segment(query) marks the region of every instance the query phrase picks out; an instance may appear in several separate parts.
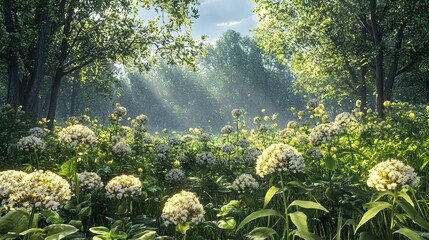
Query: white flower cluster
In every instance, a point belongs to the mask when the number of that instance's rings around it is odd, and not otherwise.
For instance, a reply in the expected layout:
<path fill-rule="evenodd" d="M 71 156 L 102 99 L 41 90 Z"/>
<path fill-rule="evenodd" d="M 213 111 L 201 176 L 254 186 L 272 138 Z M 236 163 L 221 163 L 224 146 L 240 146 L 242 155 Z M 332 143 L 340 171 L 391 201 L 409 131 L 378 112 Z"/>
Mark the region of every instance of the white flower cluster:
<path fill-rule="evenodd" d="M 135 119 L 136 124 L 139 125 L 145 125 L 147 124 L 149 120 L 147 116 L 143 114 L 139 114 L 141 115 L 138 115 Z"/>
<path fill-rule="evenodd" d="M 245 159 L 239 155 L 234 155 L 230 160 L 232 164 L 237 165 L 239 165 L 244 164 L 246 159 Z"/>
<path fill-rule="evenodd" d="M 29 174 L 27 174 L 16 188 L 9 196 L 10 202 L 9 200 L 10 207 L 22 207 L 28 210 L 35 208 L 39 208 L 49 210 L 56 210 L 62 207 L 71 197 L 71 192 L 69 183 L 64 179 L 56 174 L 49 171 L 43 171 L 39 170 Z"/>
<path fill-rule="evenodd" d="M 314 146 L 318 146 L 322 144 L 326 144 L 330 142 L 335 136 L 339 134 L 340 130 L 340 128 L 338 124 L 334 123 L 326 123 L 324 124 L 320 124 L 313 128 L 310 134 L 309 139 L 310 143 Z"/>
<path fill-rule="evenodd" d="M 0 172 L 0 196 L 1 204 L 7 206 L 11 204 L 11 199 L 10 201 L 9 195 L 15 191 L 19 187 L 21 183 L 23 178 L 27 175 L 27 173 L 20 171 L 10 170 L 6 170 L 8 171 L 4 171 Z"/>
<path fill-rule="evenodd" d="M 260 154 L 261 156 L 261 151 L 257 150 L 259 149 L 253 148 L 248 148 L 247 150 L 246 148 L 245 154 L 244 152 L 246 159 L 246 161 L 250 163 L 254 163 L 258 157 Z"/>
<path fill-rule="evenodd" d="M 419 178 L 412 167 L 405 165 L 402 161 L 392 159 L 392 160 L 383 161 L 375 166 L 369 171 L 369 175 L 367 181 L 367 185 L 372 188 L 374 188 L 378 191 L 394 190 L 404 188 L 417 187 L 419 182 Z"/>
<path fill-rule="evenodd" d="M 127 143 L 123 141 L 119 141 L 112 147 L 112 151 L 115 155 L 122 156 L 126 156 L 131 154 L 132 152 L 132 150 L 128 143 Z"/>
<path fill-rule="evenodd" d="M 97 190 L 103 188 L 104 185 L 100 177 L 97 173 L 84 171 L 84 172 L 78 174 L 79 185 L 80 189 L 87 190 Z M 73 181 L 72 183 L 73 189 L 75 184 Z"/>
<path fill-rule="evenodd" d="M 29 134 L 39 138 L 41 139 L 45 137 L 46 135 L 46 133 L 44 129 L 39 127 L 35 127 L 31 128 L 28 132 Z"/>
<path fill-rule="evenodd" d="M 259 188 L 259 184 L 251 174 L 243 174 L 239 176 L 233 181 L 233 182 L 231 187 L 235 190 L 239 192 L 239 193 L 248 191 L 251 192 Z"/>
<path fill-rule="evenodd" d="M 139 139 L 143 139 L 145 137 L 147 130 L 146 126 L 142 125 L 137 125 L 134 129 L 134 138 Z"/>
<path fill-rule="evenodd" d="M 335 123 L 336 123 L 341 127 L 346 127 L 351 126 L 356 124 L 357 122 L 356 118 L 350 113 L 348 112 L 344 112 L 339 114 L 335 117 Z"/>
<path fill-rule="evenodd" d="M 133 197 L 141 195 L 141 190 L 142 186 L 141 181 L 137 178 L 133 176 L 129 175 L 123 175 L 115 177 L 108 182 L 105 188 L 107 197 L 112 199 L 113 198 L 120 199 L 129 197 Z"/>
<path fill-rule="evenodd" d="M 113 110 L 112 114 L 118 117 L 121 117 L 126 115 L 127 113 L 127 109 L 119 104 L 120 103 L 116 103 L 115 106 L 114 110 Z"/>
<path fill-rule="evenodd" d="M 301 172 L 304 170 L 305 166 L 302 155 L 293 147 L 282 143 L 273 144 L 264 150 L 262 154 L 258 157 L 256 165 L 256 174 L 262 177 L 271 174 L 275 172 L 294 172 L 292 173 Z"/>
<path fill-rule="evenodd" d="M 181 145 L 182 143 L 183 142 L 179 139 L 175 138 L 172 138 L 168 140 L 168 145 L 172 146 L 172 147 Z"/>
<path fill-rule="evenodd" d="M 311 148 L 307 150 L 307 155 L 308 157 L 316 160 L 321 160 L 319 159 L 323 158 L 323 155 L 320 149 L 315 147 Z"/>
<path fill-rule="evenodd" d="M 37 137 L 32 135 L 21 138 L 17 143 L 17 147 L 19 150 L 26 151 L 43 151 L 45 148 L 46 147 L 44 141 Z"/>
<path fill-rule="evenodd" d="M 77 148 L 80 144 L 84 144 L 90 146 L 94 146 L 97 142 L 97 138 L 94 132 L 89 128 L 85 126 L 81 125 L 73 125 L 62 129 L 58 134 L 59 139 L 60 143 L 67 145 L 73 148 Z"/>
<path fill-rule="evenodd" d="M 204 221 L 204 216 L 205 212 L 202 205 L 194 193 L 186 191 L 182 191 L 178 193 L 167 199 L 167 201 L 164 206 L 161 217 L 165 220 L 165 225 L 173 224 L 177 225 L 180 223 L 184 223 L 188 222 L 192 224 L 197 224 Z"/>
<path fill-rule="evenodd" d="M 191 139 L 193 139 L 191 135 L 187 134 L 186 134 L 182 136 L 182 141 L 185 142 L 189 142 L 193 140 Z"/>
<path fill-rule="evenodd" d="M 307 109 L 311 111 L 318 107 L 319 105 L 319 101 L 316 99 L 310 99 L 307 103 L 306 108 L 307 106 Z"/>
<path fill-rule="evenodd" d="M 215 157 L 212 152 L 202 152 L 196 156 L 196 162 L 201 165 L 210 165 L 214 163 L 215 161 Z"/>
<path fill-rule="evenodd" d="M 200 136 L 199 141 L 202 142 L 209 142 L 211 139 L 209 135 L 204 133 Z"/>
<path fill-rule="evenodd" d="M 165 175 L 165 179 L 168 183 L 173 184 L 178 184 L 182 183 L 185 179 L 185 175 L 183 171 L 179 169 L 172 169 Z"/>
<path fill-rule="evenodd" d="M 230 153 L 234 152 L 235 148 L 230 144 L 226 143 L 222 146 L 222 152 L 224 152 L 228 154 L 232 154 Z"/>
<path fill-rule="evenodd" d="M 231 112 L 231 113 L 234 118 L 238 118 L 243 115 L 245 114 L 245 110 L 243 109 L 233 109 Z"/>
<path fill-rule="evenodd" d="M 225 126 L 221 128 L 221 133 L 224 134 L 230 134 L 234 132 L 234 128 L 230 125 L 225 125 Z"/>
<path fill-rule="evenodd" d="M 287 128 L 291 129 L 295 129 L 299 128 L 299 124 L 295 121 L 289 121 L 287 124 Z"/>
<path fill-rule="evenodd" d="M 131 132 L 131 128 L 128 126 L 120 126 L 118 130 L 118 134 L 123 137 L 125 137 Z"/>

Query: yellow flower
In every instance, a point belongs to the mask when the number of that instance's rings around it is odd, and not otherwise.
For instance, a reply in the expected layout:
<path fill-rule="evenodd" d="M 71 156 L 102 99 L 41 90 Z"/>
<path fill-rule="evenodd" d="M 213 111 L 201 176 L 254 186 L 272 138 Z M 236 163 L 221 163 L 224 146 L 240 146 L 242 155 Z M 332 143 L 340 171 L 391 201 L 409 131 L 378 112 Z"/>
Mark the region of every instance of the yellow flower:
<path fill-rule="evenodd" d="M 356 107 L 360 107 L 361 105 L 361 100 L 357 100 L 355 105 Z"/>
<path fill-rule="evenodd" d="M 391 106 L 391 102 L 389 101 L 385 101 L 383 104 L 383 106 L 387 108 Z"/>
<path fill-rule="evenodd" d="M 264 120 L 267 121 L 271 120 L 270 119 L 270 117 L 268 116 L 264 116 Z"/>
<path fill-rule="evenodd" d="M 410 120 L 411 118 L 411 120 L 415 119 L 416 115 L 414 114 L 416 113 L 410 112 L 408 116 Z"/>
<path fill-rule="evenodd" d="M 181 164 L 180 161 L 176 160 L 173 165 L 175 166 L 173 167 L 180 167 Z"/>

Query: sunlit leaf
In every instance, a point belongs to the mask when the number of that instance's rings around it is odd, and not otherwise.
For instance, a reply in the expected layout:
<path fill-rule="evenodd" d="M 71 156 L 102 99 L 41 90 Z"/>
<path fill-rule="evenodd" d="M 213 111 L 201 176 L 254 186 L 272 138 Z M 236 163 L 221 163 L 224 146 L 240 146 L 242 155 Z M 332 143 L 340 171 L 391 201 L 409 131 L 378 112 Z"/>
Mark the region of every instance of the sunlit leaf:
<path fill-rule="evenodd" d="M 377 202 L 366 212 L 365 212 L 363 216 L 355 230 L 355 234 L 359 228 L 368 221 L 374 217 L 381 211 L 387 208 L 391 208 L 393 206 L 389 203 L 385 202 Z"/>
<path fill-rule="evenodd" d="M 241 222 L 237 228 L 236 232 L 237 232 L 243 227 L 250 222 L 254 220 L 262 217 L 273 216 L 284 218 L 283 216 L 284 215 L 279 212 L 275 210 L 271 209 L 264 209 L 257 211 L 250 214 Z"/>
<path fill-rule="evenodd" d="M 264 205 L 263 207 L 265 208 L 271 200 L 274 195 L 276 194 L 279 189 L 278 187 L 274 186 L 273 186 L 269 189 L 268 190 L 265 195 L 264 201 Z"/>
<path fill-rule="evenodd" d="M 426 239 L 422 237 L 414 231 L 408 228 L 401 228 L 394 232 L 395 233 L 400 234 L 406 237 L 411 240 L 424 240 Z"/>
<path fill-rule="evenodd" d="M 248 239 L 255 240 L 262 240 L 266 239 L 271 238 L 275 235 L 279 235 L 278 234 L 274 229 L 266 227 L 256 227 L 250 232 L 245 235 Z"/>
<path fill-rule="evenodd" d="M 321 210 L 326 212 L 330 212 L 328 210 L 319 203 L 311 201 L 298 200 L 294 200 L 289 206 L 289 208 L 293 206 L 297 206 L 308 209 L 314 209 Z"/>

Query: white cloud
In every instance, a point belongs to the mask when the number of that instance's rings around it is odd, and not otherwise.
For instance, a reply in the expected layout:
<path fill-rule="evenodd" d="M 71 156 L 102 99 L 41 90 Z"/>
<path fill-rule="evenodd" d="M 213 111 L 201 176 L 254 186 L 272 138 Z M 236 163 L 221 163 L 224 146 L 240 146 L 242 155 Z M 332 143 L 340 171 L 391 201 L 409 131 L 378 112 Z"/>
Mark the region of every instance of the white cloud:
<path fill-rule="evenodd" d="M 241 21 L 232 21 L 217 23 L 216 26 L 221 27 L 229 27 L 237 25 L 238 25 L 243 21 L 239 20 Z"/>

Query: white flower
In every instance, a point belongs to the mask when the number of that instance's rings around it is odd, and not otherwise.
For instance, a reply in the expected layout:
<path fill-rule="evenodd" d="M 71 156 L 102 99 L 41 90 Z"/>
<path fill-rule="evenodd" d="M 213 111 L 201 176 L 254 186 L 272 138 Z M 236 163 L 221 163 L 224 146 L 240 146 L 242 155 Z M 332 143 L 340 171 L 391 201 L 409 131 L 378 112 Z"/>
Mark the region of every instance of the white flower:
<path fill-rule="evenodd" d="M 33 135 L 29 135 L 31 136 L 24 137 L 20 139 L 17 143 L 17 147 L 19 150 L 26 151 L 42 151 L 45 149 L 45 145 L 44 141 L 37 137 Z"/>
<path fill-rule="evenodd" d="M 133 176 L 129 175 L 122 175 L 120 176 L 114 177 L 113 179 L 108 182 L 105 188 L 107 193 L 106 194 L 108 198 L 113 198 L 120 199 L 128 197 L 133 197 L 141 195 L 141 190 L 142 186 L 141 181 L 137 178 Z"/>
<path fill-rule="evenodd" d="M 322 157 L 323 159 L 323 155 L 320 149 L 313 147 L 315 148 L 310 148 L 307 152 L 307 156 L 310 158 L 317 160 L 321 159 Z"/>
<path fill-rule="evenodd" d="M 118 117 L 121 117 L 126 115 L 127 113 L 127 109 L 119 104 L 120 103 L 116 103 L 115 105 L 115 109 L 113 110 L 112 114 Z"/>
<path fill-rule="evenodd" d="M 182 223 L 188 222 L 195 225 L 199 223 L 204 221 L 204 216 L 205 212 L 202 205 L 194 193 L 185 191 L 180 192 L 167 199 L 167 201 L 164 206 L 161 217 L 164 219 L 166 225 L 172 224 L 175 225 Z"/>
<path fill-rule="evenodd" d="M 28 132 L 29 134 L 39 138 L 42 139 L 46 136 L 46 134 L 45 130 L 39 127 L 35 127 L 31 128 Z"/>
<path fill-rule="evenodd" d="M 315 146 L 318 146 L 322 144 L 328 144 L 335 136 L 339 134 L 340 130 L 340 128 L 338 124 L 334 123 L 327 123 L 323 124 L 320 124 L 313 128 L 310 134 L 309 139 L 311 144 Z"/>
<path fill-rule="evenodd" d="M 243 109 L 233 109 L 231 112 L 231 113 L 234 118 L 238 118 L 244 114 L 245 114 L 245 110 Z"/>
<path fill-rule="evenodd" d="M 412 167 L 406 165 L 400 161 L 392 159 L 392 160 L 383 161 L 375 166 L 369 171 L 369 175 L 367 181 L 367 185 L 372 188 L 374 188 L 378 191 L 394 190 L 404 188 L 417 187 L 419 182 L 419 178 Z"/>
<path fill-rule="evenodd" d="M 234 148 L 231 144 L 226 143 L 226 145 L 225 143 L 222 147 L 222 151 L 228 154 L 232 153 L 235 149 Z"/>
<path fill-rule="evenodd" d="M 209 142 L 211 139 L 209 135 L 204 133 L 200 136 L 199 141 L 202 142 Z"/>
<path fill-rule="evenodd" d="M 251 192 L 259 188 L 259 184 L 251 174 L 242 174 L 234 180 L 231 187 L 235 190 L 239 192 L 239 193 L 242 192 L 250 191 Z"/>
<path fill-rule="evenodd" d="M 81 125 L 73 125 L 62 129 L 58 134 L 60 143 L 67 145 L 73 148 L 75 148 L 82 144 L 87 145 L 90 147 L 95 145 L 97 142 L 97 138 L 94 132 L 89 128 L 85 126 Z"/>
<path fill-rule="evenodd" d="M 123 156 L 130 155 L 132 152 L 132 150 L 128 143 L 127 143 L 123 141 L 120 141 L 116 143 L 112 148 L 113 153 L 119 156 Z"/>
<path fill-rule="evenodd" d="M 210 152 L 203 152 L 199 154 L 198 154 L 196 158 L 196 162 L 201 165 L 206 165 L 206 164 L 210 165 L 214 163 L 215 161 L 215 156 Z"/>
<path fill-rule="evenodd" d="M 80 189 L 87 190 L 97 190 L 103 188 L 104 185 L 100 177 L 97 173 L 92 172 L 88 172 L 84 171 L 84 172 L 78 174 L 79 185 Z M 73 186 L 73 189 L 75 184 L 73 180 L 72 184 L 72 188 Z"/>
<path fill-rule="evenodd" d="M 242 139 L 238 140 L 235 144 L 235 145 L 243 148 L 247 148 L 249 146 L 249 142 L 245 139 Z"/>
<path fill-rule="evenodd" d="M 351 126 L 356 124 L 357 122 L 354 116 L 351 114 L 347 112 L 345 112 L 338 114 L 335 118 L 335 123 L 342 127 L 346 127 Z"/>
<path fill-rule="evenodd" d="M 178 184 L 182 183 L 185 179 L 185 175 L 183 171 L 179 169 L 172 169 L 165 175 L 165 179 L 168 183 L 173 184 Z"/>
<path fill-rule="evenodd" d="M 147 116 L 143 114 L 138 115 L 135 119 L 135 120 L 138 125 L 145 125 L 147 124 L 149 120 Z"/>
<path fill-rule="evenodd" d="M 285 144 L 280 143 L 278 144 L 273 144 L 264 150 L 262 154 L 258 157 L 256 165 L 256 174 L 262 177 L 275 172 L 291 172 L 295 173 L 304 171 L 305 165 L 302 155 L 293 147 Z"/>
<path fill-rule="evenodd" d="M 292 129 L 296 129 L 300 126 L 299 125 L 296 121 L 289 121 L 287 124 L 287 128 Z"/>
<path fill-rule="evenodd" d="M 6 205 L 10 205 L 11 201 L 8 196 L 15 191 L 22 184 L 22 180 L 27 174 L 27 173 L 20 171 L 10 170 L 6 170 L 8 171 L 4 171 L 0 172 L 0 196 L 1 204 L 7 206 L 5 207 L 9 207 Z"/>
<path fill-rule="evenodd" d="M 56 174 L 49 171 L 42 171 L 40 170 L 26 175 L 22 180 L 21 184 L 18 186 L 14 192 L 10 194 L 10 204 L 14 207 L 23 207 L 29 210 L 36 207 L 48 210 L 57 210 L 63 206 L 71 197 L 71 192 L 69 183 L 64 179 Z"/>
<path fill-rule="evenodd" d="M 225 126 L 221 128 L 221 133 L 224 134 L 230 134 L 234 132 L 234 128 L 230 125 L 225 125 Z"/>

